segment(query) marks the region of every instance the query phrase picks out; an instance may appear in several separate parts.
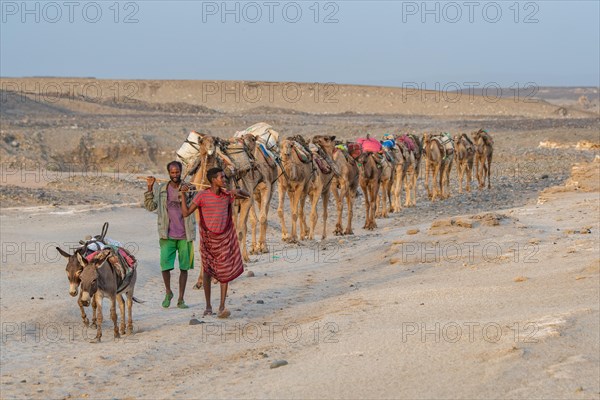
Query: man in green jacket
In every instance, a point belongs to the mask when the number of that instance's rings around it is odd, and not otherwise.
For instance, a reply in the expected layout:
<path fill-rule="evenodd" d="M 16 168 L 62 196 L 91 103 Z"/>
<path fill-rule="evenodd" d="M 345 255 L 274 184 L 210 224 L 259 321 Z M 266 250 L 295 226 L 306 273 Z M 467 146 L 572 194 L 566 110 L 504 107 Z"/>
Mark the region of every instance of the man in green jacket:
<path fill-rule="evenodd" d="M 170 285 L 171 271 L 174 269 L 176 254 L 178 258 L 180 272 L 179 279 L 179 294 L 177 307 L 183 309 L 188 308 L 184 300 L 184 296 L 188 275 L 188 271 L 194 267 L 194 252 L 193 243 L 195 239 L 195 216 L 191 215 L 184 218 L 181 211 L 179 192 L 182 186 L 181 179 L 182 164 L 177 161 L 172 161 L 167 166 L 170 178 L 169 182 L 160 184 L 155 186 L 156 179 L 152 176 L 147 177 L 147 190 L 144 203 L 145 208 L 149 211 L 158 211 L 158 229 L 160 248 L 160 265 L 166 292 L 165 298 L 162 303 L 163 308 L 168 308 L 173 297 Z M 191 203 L 192 197 L 188 195 L 186 203 Z"/>

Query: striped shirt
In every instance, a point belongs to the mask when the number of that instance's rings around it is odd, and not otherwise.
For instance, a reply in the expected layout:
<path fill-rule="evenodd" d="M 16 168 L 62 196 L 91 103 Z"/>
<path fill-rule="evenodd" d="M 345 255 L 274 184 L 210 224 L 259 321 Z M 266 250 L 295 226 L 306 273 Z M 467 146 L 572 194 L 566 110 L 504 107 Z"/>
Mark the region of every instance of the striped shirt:
<path fill-rule="evenodd" d="M 228 221 L 228 209 L 230 204 L 234 202 L 234 197 L 228 192 L 222 189 L 219 195 L 213 193 L 210 189 L 206 189 L 197 194 L 193 201 L 201 210 L 205 225 L 211 232 L 220 233 L 227 227 Z"/>

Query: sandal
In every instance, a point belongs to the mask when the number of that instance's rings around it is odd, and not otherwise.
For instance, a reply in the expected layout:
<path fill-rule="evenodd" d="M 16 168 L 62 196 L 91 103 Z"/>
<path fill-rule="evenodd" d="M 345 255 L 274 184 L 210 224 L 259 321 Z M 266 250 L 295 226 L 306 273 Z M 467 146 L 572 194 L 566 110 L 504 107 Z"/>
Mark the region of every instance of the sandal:
<path fill-rule="evenodd" d="M 185 302 L 184 300 L 180 300 L 182 301 L 178 301 L 177 306 L 178 308 L 183 309 L 188 309 L 189 307 Z"/>
<path fill-rule="evenodd" d="M 171 305 L 170 304 L 173 297 L 173 293 L 171 292 L 172 293 L 167 293 L 164 300 L 163 299 L 162 306 L 163 308 L 167 308 Z"/>

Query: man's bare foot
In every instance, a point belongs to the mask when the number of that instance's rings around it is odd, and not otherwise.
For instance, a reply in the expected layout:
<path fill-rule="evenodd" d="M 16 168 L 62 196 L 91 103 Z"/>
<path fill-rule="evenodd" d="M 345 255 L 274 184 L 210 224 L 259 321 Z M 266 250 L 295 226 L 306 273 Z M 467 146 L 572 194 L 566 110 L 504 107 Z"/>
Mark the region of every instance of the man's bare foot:
<path fill-rule="evenodd" d="M 231 314 L 229 310 L 226 309 L 220 310 L 216 317 L 223 319 L 228 318 Z"/>
<path fill-rule="evenodd" d="M 212 308 L 208 308 L 204 311 L 203 316 L 203 317 L 205 316 L 209 316 L 213 315 Z"/>

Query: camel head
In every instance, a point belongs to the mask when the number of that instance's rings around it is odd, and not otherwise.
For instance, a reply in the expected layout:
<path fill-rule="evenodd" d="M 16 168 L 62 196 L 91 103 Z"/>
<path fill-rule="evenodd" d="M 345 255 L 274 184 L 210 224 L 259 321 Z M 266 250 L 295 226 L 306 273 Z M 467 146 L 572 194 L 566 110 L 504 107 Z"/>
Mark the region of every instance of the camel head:
<path fill-rule="evenodd" d="M 246 134 L 242 136 L 242 139 L 246 147 L 251 154 L 253 153 L 256 147 L 256 145 L 257 137 L 252 134 Z"/>
<path fill-rule="evenodd" d="M 209 135 L 205 135 L 205 136 L 199 138 L 200 151 L 200 155 L 203 157 L 206 156 L 210 156 L 209 157 L 215 154 L 217 142 L 217 138 L 214 137 Z"/>
<path fill-rule="evenodd" d="M 290 160 L 293 146 L 293 139 L 291 138 L 287 138 L 287 137 L 282 140 L 281 145 L 281 158 L 283 162 Z"/>
<path fill-rule="evenodd" d="M 335 140 L 336 136 L 324 135 L 316 135 L 312 137 L 312 142 L 322 148 L 330 157 L 333 155 L 333 151 L 335 146 Z"/>

